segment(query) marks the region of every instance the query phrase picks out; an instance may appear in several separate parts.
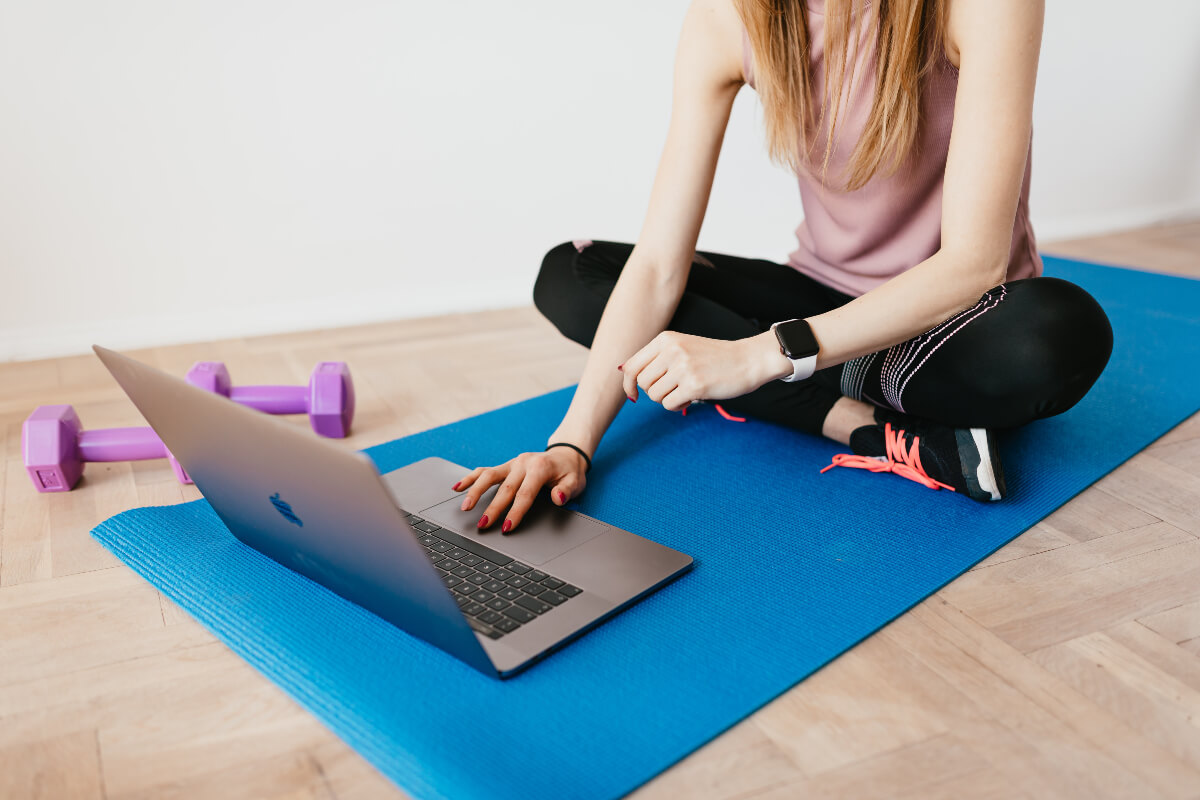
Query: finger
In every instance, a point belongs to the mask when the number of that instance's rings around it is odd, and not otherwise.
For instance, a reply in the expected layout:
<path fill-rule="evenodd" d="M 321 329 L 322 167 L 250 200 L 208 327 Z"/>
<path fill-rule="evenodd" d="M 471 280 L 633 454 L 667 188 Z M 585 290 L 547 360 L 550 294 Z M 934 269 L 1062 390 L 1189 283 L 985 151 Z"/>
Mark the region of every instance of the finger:
<path fill-rule="evenodd" d="M 688 391 L 681 387 L 677 386 L 663 398 L 661 402 L 664 408 L 670 411 L 678 411 L 685 408 L 694 400 L 700 399 L 692 397 Z"/>
<path fill-rule="evenodd" d="M 493 485 L 502 481 L 507 477 L 509 469 L 508 464 L 495 467 L 482 468 L 467 491 L 460 506 L 461 510 L 469 510 L 473 508 L 482 494 Z"/>
<path fill-rule="evenodd" d="M 549 475 L 543 470 L 530 470 L 525 477 L 515 494 L 510 508 L 501 527 L 501 532 L 505 534 L 510 533 L 520 523 L 540 492 Z"/>
<path fill-rule="evenodd" d="M 622 385 L 626 395 L 636 401 L 637 391 L 637 380 L 639 372 L 657 355 L 659 348 L 659 338 L 657 337 L 624 361 L 622 371 Z"/>
<path fill-rule="evenodd" d="M 576 496 L 583 490 L 585 483 L 583 478 L 576 474 L 571 474 L 558 481 L 551 489 L 551 500 L 557 505 L 561 506 Z"/>
<path fill-rule="evenodd" d="M 477 523 L 477 528 L 482 531 L 490 528 L 504 513 L 511 503 L 519 487 L 524 480 L 525 470 L 518 466 L 512 470 L 499 487 Z"/>
<path fill-rule="evenodd" d="M 644 366 L 637 377 L 636 383 L 648 396 L 650 393 L 650 388 L 667 374 L 670 366 L 668 360 L 660 353 L 651 362 Z"/>
<path fill-rule="evenodd" d="M 656 402 L 661 403 L 673 392 L 678 390 L 678 382 L 669 374 L 665 375 L 646 391 L 647 395 Z"/>
<path fill-rule="evenodd" d="M 453 485 L 452 488 L 455 491 L 463 491 L 471 485 L 485 468 L 483 467 L 477 467 Z"/>
<path fill-rule="evenodd" d="M 660 402 L 679 385 L 678 371 L 668 368 L 658 379 L 642 387 L 646 394 L 655 402 Z M 643 375 L 649 374 L 652 370 L 656 370 L 656 365 L 652 364 L 643 371 Z"/>

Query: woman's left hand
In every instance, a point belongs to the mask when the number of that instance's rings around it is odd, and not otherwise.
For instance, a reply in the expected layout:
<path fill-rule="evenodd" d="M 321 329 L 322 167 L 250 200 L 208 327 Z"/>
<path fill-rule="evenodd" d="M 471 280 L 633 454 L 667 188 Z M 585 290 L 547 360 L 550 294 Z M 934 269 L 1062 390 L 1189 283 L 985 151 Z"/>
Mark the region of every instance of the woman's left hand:
<path fill-rule="evenodd" d="M 694 400 L 717 400 L 738 397 L 756 389 L 771 379 L 768 357 L 771 344 L 758 336 L 735 340 L 719 340 L 664 330 L 617 368 L 623 372 L 623 387 L 630 400 L 636 400 L 637 387 L 641 387 L 651 399 L 662 404 L 667 410 L 678 411 Z M 774 344 L 776 362 L 783 357 Z"/>

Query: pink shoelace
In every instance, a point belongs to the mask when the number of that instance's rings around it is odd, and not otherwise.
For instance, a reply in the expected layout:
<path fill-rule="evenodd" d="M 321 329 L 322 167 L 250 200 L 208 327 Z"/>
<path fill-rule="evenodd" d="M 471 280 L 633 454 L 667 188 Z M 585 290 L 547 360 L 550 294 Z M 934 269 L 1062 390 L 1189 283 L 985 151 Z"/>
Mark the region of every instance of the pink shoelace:
<path fill-rule="evenodd" d="M 821 474 L 837 466 L 865 469 L 874 472 L 889 472 L 919 483 L 931 489 L 947 489 L 953 492 L 955 488 L 934 479 L 926 473 L 920 461 L 919 448 L 920 436 L 914 436 L 910 451 L 905 452 L 903 439 L 905 430 L 894 431 L 889 423 L 885 423 L 884 430 L 886 457 L 872 457 L 853 454 L 837 454 L 833 456 L 832 463 L 821 470 Z"/>
<path fill-rule="evenodd" d="M 859 468 L 874 472 L 888 472 L 919 483 L 934 490 L 945 489 L 954 492 L 954 488 L 931 477 L 925 470 L 921 462 L 919 452 L 920 436 L 914 436 L 911 449 L 906 451 L 904 447 L 905 429 L 894 430 L 889 423 L 885 423 L 884 434 L 886 457 L 872 457 L 843 453 L 834 455 L 831 464 L 820 470 L 822 474 L 835 467 Z M 724 419 L 736 422 L 746 422 L 745 418 L 732 415 L 719 404 L 713 403 L 714 407 Z M 682 415 L 687 416 L 688 405 L 681 410 Z"/>
<path fill-rule="evenodd" d="M 719 404 L 713 403 L 714 407 L 723 418 L 729 421 L 738 422 L 745 422 L 746 418 L 734 416 L 728 412 Z M 681 414 L 686 417 L 688 409 L 691 404 L 681 409 Z M 702 401 L 692 401 L 695 402 L 704 402 Z"/>

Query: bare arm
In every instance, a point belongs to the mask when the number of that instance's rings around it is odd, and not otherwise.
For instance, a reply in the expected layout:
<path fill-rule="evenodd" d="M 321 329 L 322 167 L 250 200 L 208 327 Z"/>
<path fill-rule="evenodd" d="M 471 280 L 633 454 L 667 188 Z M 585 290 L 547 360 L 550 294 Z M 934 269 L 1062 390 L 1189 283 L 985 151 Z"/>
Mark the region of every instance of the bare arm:
<path fill-rule="evenodd" d="M 946 28 L 949 57 L 959 60 L 960 74 L 944 183 L 941 248 L 933 256 L 844 306 L 808 319 L 821 347 L 817 367 L 822 369 L 904 342 L 974 304 L 985 290 L 1005 281 L 1015 214 L 1028 150 L 1034 90 L 1042 27 L 1043 3 L 992 3 L 985 0 L 953 0 Z M 736 397 L 793 371 L 771 331 L 738 342 L 723 344 L 667 331 L 626 362 L 625 388 L 632 389 L 634 381 L 671 411 L 695 399 Z M 749 360 L 735 374 L 726 368 L 723 381 L 708 364 L 733 361 L 737 352 Z M 674 368 L 682 360 L 691 366 Z M 655 384 L 667 376 L 663 388 Z"/>
<path fill-rule="evenodd" d="M 571 442 L 591 455 L 625 400 L 617 365 L 667 326 L 682 297 L 711 188 L 721 144 L 736 93 L 742 85 L 740 22 L 729 0 L 694 0 L 686 15 L 676 53 L 671 118 L 642 229 L 602 314 L 579 384 L 567 413 L 549 441 Z M 560 505 L 584 489 L 583 458 L 568 448 L 555 448 L 545 453 L 526 453 L 498 467 L 476 469 L 456 485 L 467 492 L 462 508 L 471 508 L 482 492 L 495 483 L 502 484 L 484 512 L 486 529 L 512 504 L 505 520 L 509 530 L 519 522 L 543 486 L 552 485 L 552 499 Z"/>
<path fill-rule="evenodd" d="M 710 193 L 718 157 L 734 98 L 742 84 L 740 41 L 729 36 L 729 15 L 736 26 L 740 24 L 728 0 L 695 0 L 686 15 L 676 57 L 672 112 L 670 125 L 641 232 L 603 312 L 579 386 L 565 418 L 549 441 L 573 441 L 592 453 L 625 399 L 616 366 L 667 326 L 682 296 Z"/>

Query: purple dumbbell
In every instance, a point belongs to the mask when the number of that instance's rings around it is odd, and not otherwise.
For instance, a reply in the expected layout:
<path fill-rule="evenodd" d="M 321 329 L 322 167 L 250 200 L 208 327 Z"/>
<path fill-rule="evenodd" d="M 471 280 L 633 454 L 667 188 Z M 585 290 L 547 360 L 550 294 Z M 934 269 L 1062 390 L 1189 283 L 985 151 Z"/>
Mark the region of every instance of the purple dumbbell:
<path fill-rule="evenodd" d="M 79 482 L 85 462 L 111 462 L 167 458 L 180 483 L 191 484 L 191 479 L 150 427 L 141 427 L 83 430 L 77 414 L 70 405 L 48 405 L 37 408 L 23 423 L 22 440 L 24 464 L 38 492 L 68 492 Z"/>
<path fill-rule="evenodd" d="M 227 397 L 240 404 L 271 414 L 291 414 L 308 413 L 313 430 L 324 437 L 343 438 L 348 435 L 355 410 L 355 393 L 348 366 L 343 362 L 321 362 L 316 365 L 306 386 L 233 386 L 227 369 L 222 362 L 198 362 L 187 372 L 186 379 L 192 385 Z"/>

